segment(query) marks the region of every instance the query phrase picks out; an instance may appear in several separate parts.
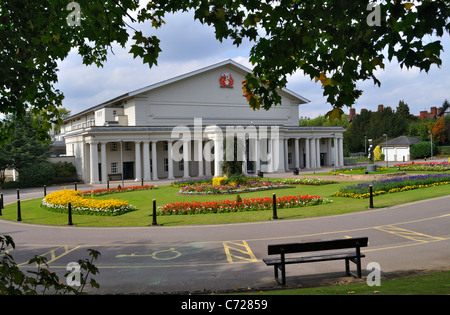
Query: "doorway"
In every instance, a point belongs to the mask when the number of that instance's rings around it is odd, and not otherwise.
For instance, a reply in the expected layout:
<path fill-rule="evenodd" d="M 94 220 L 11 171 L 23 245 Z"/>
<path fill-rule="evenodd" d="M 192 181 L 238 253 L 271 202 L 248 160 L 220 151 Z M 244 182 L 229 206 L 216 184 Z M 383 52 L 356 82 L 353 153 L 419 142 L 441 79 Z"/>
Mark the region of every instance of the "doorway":
<path fill-rule="evenodd" d="M 134 179 L 134 162 L 123 162 L 123 178 L 126 179 Z"/>

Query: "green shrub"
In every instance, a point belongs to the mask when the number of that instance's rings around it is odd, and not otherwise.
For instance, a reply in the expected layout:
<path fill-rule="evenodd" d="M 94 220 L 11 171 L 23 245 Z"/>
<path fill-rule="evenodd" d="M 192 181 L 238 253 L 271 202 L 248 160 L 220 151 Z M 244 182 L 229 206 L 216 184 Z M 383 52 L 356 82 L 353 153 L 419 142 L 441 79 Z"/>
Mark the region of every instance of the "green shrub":
<path fill-rule="evenodd" d="M 18 182 L 20 187 L 37 187 L 50 184 L 55 176 L 55 171 L 50 162 L 40 162 L 42 163 L 32 164 L 21 169 L 19 173 Z"/>
<path fill-rule="evenodd" d="M 425 158 L 431 156 L 431 143 L 426 141 L 412 145 L 410 149 L 410 155 L 411 159 Z M 432 146 L 433 154 L 434 155 L 436 155 L 436 148 L 434 142 Z"/>
<path fill-rule="evenodd" d="M 62 161 L 56 163 L 52 163 L 55 173 L 55 177 L 73 177 L 75 174 L 76 176 L 76 168 L 72 163 L 68 162 L 60 162 Z"/>
<path fill-rule="evenodd" d="M 450 155 L 450 146 L 437 146 L 437 150 L 438 154 L 443 155 Z"/>

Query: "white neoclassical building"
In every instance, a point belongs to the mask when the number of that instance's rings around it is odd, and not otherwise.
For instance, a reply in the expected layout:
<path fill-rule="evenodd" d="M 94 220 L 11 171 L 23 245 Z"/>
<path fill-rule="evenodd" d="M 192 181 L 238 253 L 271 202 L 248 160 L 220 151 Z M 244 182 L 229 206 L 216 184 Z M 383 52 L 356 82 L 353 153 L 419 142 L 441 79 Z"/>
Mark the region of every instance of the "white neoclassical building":
<path fill-rule="evenodd" d="M 286 89 L 279 91 L 283 103 L 268 110 L 252 110 L 243 96 L 242 83 L 249 69 L 231 60 L 227 60 L 217 64 L 130 92 L 66 118 L 61 132 L 66 144 L 66 155 L 75 157 L 77 173 L 87 183 L 105 183 L 108 178 L 144 180 L 172 179 L 180 177 L 221 176 L 221 163 L 230 150 L 224 150 L 223 141 L 225 137 L 234 135 L 239 139 L 238 158 L 243 161 L 243 173 L 255 173 L 259 170 L 266 173 L 285 172 L 295 169 L 318 169 L 324 166 L 343 166 L 343 127 L 299 127 L 299 106 L 308 102 L 306 98 Z"/>

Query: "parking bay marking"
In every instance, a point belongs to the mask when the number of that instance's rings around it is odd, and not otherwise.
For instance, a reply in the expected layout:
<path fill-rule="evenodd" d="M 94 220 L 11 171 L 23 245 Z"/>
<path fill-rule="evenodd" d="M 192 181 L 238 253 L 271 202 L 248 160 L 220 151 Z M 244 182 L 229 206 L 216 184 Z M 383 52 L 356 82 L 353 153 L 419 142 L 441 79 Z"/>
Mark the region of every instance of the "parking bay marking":
<path fill-rule="evenodd" d="M 437 237 L 432 236 L 417 232 L 397 227 L 396 227 L 392 225 L 386 225 L 384 226 L 379 226 L 374 228 L 381 231 L 382 231 L 418 242 L 425 243 L 433 241 L 437 241 L 444 240 L 443 238 Z"/>
<path fill-rule="evenodd" d="M 253 253 L 245 240 L 240 242 L 232 241 L 224 241 L 223 244 L 228 262 L 232 264 L 232 263 L 243 262 L 257 262 L 259 261 Z"/>
<path fill-rule="evenodd" d="M 46 263 L 49 264 L 66 255 L 75 250 L 79 248 L 81 246 L 76 246 L 72 248 L 69 248 L 69 246 L 65 245 L 58 247 L 43 254 L 38 256 L 49 256 L 49 258 Z M 27 262 L 29 261 L 18 264 L 17 266 L 21 266 L 26 265 L 29 263 Z M 61 254 L 59 254 L 61 250 L 63 250 Z M 57 253 L 60 255 L 57 256 Z"/>

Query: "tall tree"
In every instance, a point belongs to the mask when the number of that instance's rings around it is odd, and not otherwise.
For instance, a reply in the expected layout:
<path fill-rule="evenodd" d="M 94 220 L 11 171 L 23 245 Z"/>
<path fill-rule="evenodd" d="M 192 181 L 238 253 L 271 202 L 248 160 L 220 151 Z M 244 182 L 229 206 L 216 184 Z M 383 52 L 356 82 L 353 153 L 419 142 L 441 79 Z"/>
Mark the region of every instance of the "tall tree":
<path fill-rule="evenodd" d="M 294 0 L 244 0 L 238 1 L 216 0 L 164 0 L 150 1 L 140 7 L 138 0 L 79 0 L 68 5 L 68 0 L 1 0 L 0 5 L 0 53 L 2 64 L 0 71 L 0 112 L 5 114 L 12 113 L 19 119 L 23 118 L 27 109 L 35 112 L 45 109 L 45 119 L 37 131 L 40 138 L 60 119 L 57 109 L 62 104 L 63 94 L 53 86 L 57 81 L 57 61 L 65 59 L 73 48 L 77 48 L 84 64 L 102 66 L 106 59 L 108 50 L 114 42 L 123 47 L 131 40 L 130 53 L 151 67 L 156 64 L 160 50 L 160 40 L 152 34 L 151 28 L 162 27 L 166 13 L 193 10 L 200 23 L 214 26 L 216 38 L 221 41 L 230 37 L 235 45 L 240 45 L 245 38 L 255 43 L 250 53 L 250 60 L 255 67 L 244 83 L 244 88 L 251 107 L 268 109 L 282 101 L 276 89 L 286 86 L 288 76 L 299 70 L 323 86 L 323 94 L 334 109 L 327 114 L 331 121 L 342 114 L 341 107 L 352 105 L 362 92 L 355 86 L 359 81 L 371 79 L 376 85 L 381 83 L 375 75 L 376 70 L 384 67 L 384 61 L 396 58 L 402 67 L 416 67 L 427 72 L 433 64 L 440 66 L 442 46 L 439 40 L 429 40 L 450 33 L 450 3 L 446 0 L 434 0 L 407 2 L 396 0 L 375 1 L 371 0 L 316 0 L 312 1 Z M 11 133 L 14 124 L 6 125 L 0 121 L 0 141 L 4 141 Z M 129 24 L 133 22 L 148 24 L 146 35 Z"/>
<path fill-rule="evenodd" d="M 14 122 L 16 126 L 10 140 L 0 146 L 0 169 L 12 168 L 20 172 L 25 168 L 45 161 L 50 152 L 50 141 L 49 137 L 43 142 L 37 139 L 36 134 L 36 126 L 42 122 L 42 118 L 33 118 L 30 113 L 26 113 L 24 117 L 20 120 L 11 115 L 7 117 L 5 124 L 9 124 Z"/>

